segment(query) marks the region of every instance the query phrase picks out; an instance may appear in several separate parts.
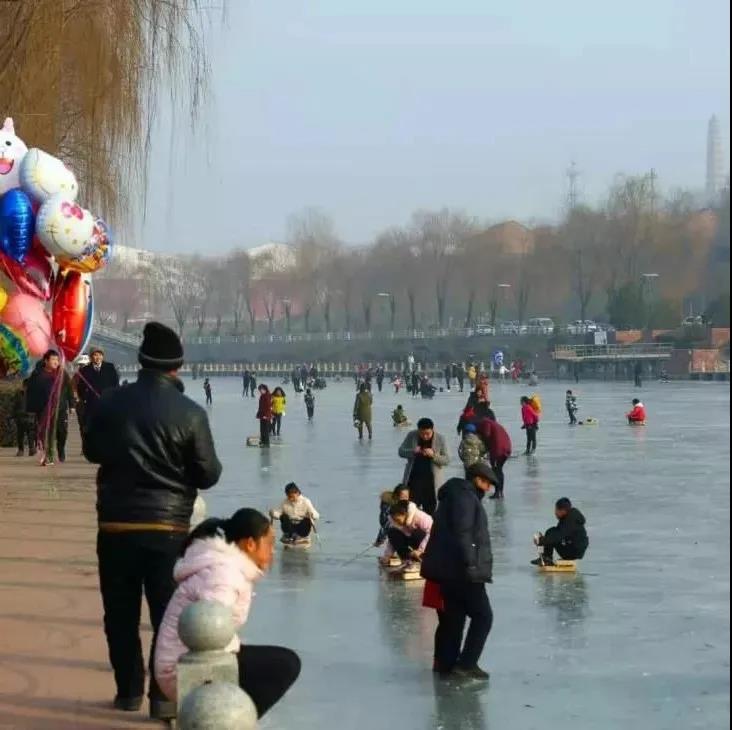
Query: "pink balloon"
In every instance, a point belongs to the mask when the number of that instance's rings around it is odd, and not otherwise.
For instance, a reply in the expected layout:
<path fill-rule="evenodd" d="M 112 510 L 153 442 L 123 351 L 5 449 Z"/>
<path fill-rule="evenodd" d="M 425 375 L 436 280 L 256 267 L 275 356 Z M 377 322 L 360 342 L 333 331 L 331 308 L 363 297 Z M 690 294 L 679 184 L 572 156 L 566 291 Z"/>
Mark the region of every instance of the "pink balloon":
<path fill-rule="evenodd" d="M 0 315 L 0 320 L 11 328 L 24 340 L 30 354 L 35 357 L 41 357 L 51 346 L 51 323 L 41 301 L 28 294 L 17 292 L 10 296 Z"/>

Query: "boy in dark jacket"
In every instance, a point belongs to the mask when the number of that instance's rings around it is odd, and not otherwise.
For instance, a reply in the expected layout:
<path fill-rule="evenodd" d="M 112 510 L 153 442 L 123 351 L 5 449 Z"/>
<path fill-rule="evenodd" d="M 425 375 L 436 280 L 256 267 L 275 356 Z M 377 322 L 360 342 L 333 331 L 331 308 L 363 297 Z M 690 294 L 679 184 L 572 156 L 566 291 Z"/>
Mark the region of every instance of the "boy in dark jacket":
<path fill-rule="evenodd" d="M 466 479 L 452 478 L 443 485 L 438 495 L 439 503 L 429 541 L 422 559 L 421 576 L 439 585 L 444 604 L 435 638 L 435 668 L 443 675 L 454 675 L 486 680 L 490 676 L 477 665 L 492 626 L 493 615 L 485 584 L 492 582 L 492 552 L 487 517 L 482 504 L 483 497 L 497 482 L 496 476 L 487 464 L 479 462 L 468 469 Z M 463 646 L 463 632 L 467 616 L 472 620 Z"/>
<path fill-rule="evenodd" d="M 534 535 L 534 543 L 538 546 L 543 547 L 542 555 L 530 562 L 536 566 L 553 565 L 553 553 L 555 549 L 562 560 L 577 560 L 583 557 L 589 545 L 588 537 L 585 526 L 586 521 L 584 515 L 574 507 L 568 498 L 562 498 L 556 501 L 555 514 L 558 520 L 557 526 L 547 530 L 545 534 L 538 533 Z"/>

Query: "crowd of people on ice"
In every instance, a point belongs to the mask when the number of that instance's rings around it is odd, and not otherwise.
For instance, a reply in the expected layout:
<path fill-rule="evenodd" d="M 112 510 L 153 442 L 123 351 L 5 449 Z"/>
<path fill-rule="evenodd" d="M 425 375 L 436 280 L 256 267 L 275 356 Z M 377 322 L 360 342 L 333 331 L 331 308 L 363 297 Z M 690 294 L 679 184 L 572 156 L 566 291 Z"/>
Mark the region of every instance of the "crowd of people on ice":
<path fill-rule="evenodd" d="M 275 540 L 274 521 L 279 521 L 285 548 L 308 548 L 320 516 L 315 506 L 293 481 L 286 485 L 284 499 L 266 515 L 245 507 L 226 519 L 213 518 L 191 525 L 198 492 L 216 485 L 222 472 L 205 409 L 187 397 L 178 374 L 183 362 L 183 347 L 177 335 L 162 323 L 147 323 L 137 357 L 141 366 L 136 382 L 119 384 L 119 374 L 100 348 L 91 351 L 91 360 L 71 378 L 65 372 L 57 352 L 47 351 L 19 393 L 16 405 L 19 456 L 42 445 L 44 466 L 65 460 L 69 412 L 76 408 L 85 458 L 97 465 L 98 563 L 105 632 L 116 685 L 115 708 L 135 712 L 143 703 L 146 681 L 139 627 L 143 591 L 149 608 L 153 632 L 148 691 L 151 717 L 163 719 L 175 716 L 177 661 L 186 650 L 178 635 L 178 622 L 185 607 L 196 600 L 217 600 L 230 608 L 237 629 L 246 622 L 256 586 L 272 562 Z M 505 466 L 513 456 L 513 441 L 491 407 L 489 375 L 478 365 L 449 363 L 444 369 L 444 389 L 470 390 L 456 424 L 464 476 L 445 478 L 450 459 L 448 440 L 430 418 L 420 418 L 406 434 L 397 451 L 405 466 L 399 485 L 379 495 L 378 534 L 372 546 L 383 548 L 379 563 L 403 576 L 419 574 L 425 581 L 423 605 L 437 612 L 433 669 L 442 676 L 488 678 L 478 663 L 494 617 L 485 585 L 492 582 L 492 548 L 483 498 L 504 499 L 506 487 Z M 236 637 L 227 648 L 237 656 L 241 687 L 250 695 L 261 718 L 284 694 L 300 673 L 300 658 L 289 648 L 244 644 Z M 532 563 L 543 568 L 554 566 L 555 555 L 564 560 L 581 560 L 589 546 L 585 516 L 564 496 L 555 504 L 556 525 L 532 536 L 539 555 Z M 242 396 L 258 396 L 259 446 L 266 447 L 280 435 L 288 404 L 284 388 L 258 383 L 256 372 L 243 373 Z M 373 385 L 380 392 L 387 377 L 383 366 L 357 369 L 353 419 L 359 439 L 373 439 Z M 536 452 L 542 413 L 541 398 L 536 394 L 520 397 L 521 427 L 526 433 L 525 455 Z M 308 419 L 315 418 L 316 367 L 294 367 L 290 377 L 296 393 L 302 393 Z M 410 392 L 424 395 L 426 379 L 409 356 L 402 373 L 393 374 L 391 381 L 398 393 L 403 381 Z M 579 424 L 577 394 L 567 389 L 565 403 L 570 426 Z M 626 420 L 633 425 L 646 423 L 646 410 L 636 398 Z M 412 425 L 401 404 L 392 413 L 393 426 L 407 429 Z M 203 384 L 206 407 L 213 405 L 213 387 L 208 377 Z"/>

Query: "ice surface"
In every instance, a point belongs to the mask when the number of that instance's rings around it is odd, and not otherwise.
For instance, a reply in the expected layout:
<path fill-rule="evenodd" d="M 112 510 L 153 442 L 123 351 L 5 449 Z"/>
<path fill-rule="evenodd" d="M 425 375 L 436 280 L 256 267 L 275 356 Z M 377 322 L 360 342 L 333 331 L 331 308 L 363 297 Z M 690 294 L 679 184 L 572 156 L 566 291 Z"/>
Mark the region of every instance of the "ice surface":
<path fill-rule="evenodd" d="M 495 552 L 494 584 L 488 588 L 496 620 L 481 663 L 493 674 L 489 687 L 441 682 L 431 675 L 433 613 L 420 607 L 421 585 L 385 582 L 376 568 L 376 549 L 347 566 L 343 565 L 377 536 L 378 493 L 400 481 L 403 465 L 396 452 L 405 431 L 390 426 L 390 411 L 401 402 L 412 420 L 429 415 L 450 439 L 454 459 L 448 473 L 459 473 L 455 424 L 467 394 L 439 393 L 433 401 L 375 393 L 375 442 L 358 443 L 352 423 L 353 391 L 350 383 L 332 384 L 317 396 L 315 422 L 308 424 L 302 399 L 285 386 L 289 396 L 281 444 L 267 451 L 245 447 L 246 436 L 258 434 L 254 399 L 242 399 L 239 379 L 214 378 L 211 419 L 224 470 L 222 482 L 205 496 L 210 514 L 227 514 L 244 505 L 266 510 L 282 499 L 284 484 L 294 479 L 322 514 L 318 538 L 309 552 L 279 550 L 272 572 L 260 585 L 243 638 L 249 643 L 286 645 L 302 655 L 303 675 L 291 692 L 263 723 L 265 728 L 356 730 L 378 728 L 468 730 L 526 730 L 562 727 L 605 729 L 685 730 L 729 727 L 729 385 L 716 383 L 650 384 L 636 392 L 630 383 L 547 383 L 530 390 L 540 392 L 545 408 L 536 458 L 519 457 L 507 463 L 506 501 L 486 504 Z M 578 574 L 538 575 L 527 562 L 535 556 L 531 535 L 553 523 L 553 503 L 560 496 L 569 496 L 587 516 L 591 546 Z M 492 400 L 499 419 L 509 428 L 517 453 L 524 444 L 519 428 L 519 396 L 529 390 L 510 384 L 492 384 Z M 581 417 L 597 417 L 599 426 L 568 428 L 563 407 L 567 386 L 577 391 Z M 644 400 L 650 416 L 647 428 L 629 428 L 623 417 L 635 395 Z M 185 381 L 190 395 L 203 403 L 202 381 Z"/>

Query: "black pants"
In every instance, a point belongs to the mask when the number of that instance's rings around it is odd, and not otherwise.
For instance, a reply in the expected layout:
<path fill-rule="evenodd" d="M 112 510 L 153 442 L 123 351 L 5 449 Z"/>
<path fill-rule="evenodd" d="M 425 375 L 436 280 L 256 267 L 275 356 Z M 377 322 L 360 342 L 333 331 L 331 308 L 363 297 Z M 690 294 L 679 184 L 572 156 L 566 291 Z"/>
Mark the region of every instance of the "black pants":
<path fill-rule="evenodd" d="M 307 415 L 309 420 L 312 420 L 314 416 L 314 406 L 308 406 L 306 407 L 307 411 Z"/>
<path fill-rule="evenodd" d="M 271 433 L 280 436 L 282 418 L 282 414 L 273 414 L 271 425 Z"/>
<path fill-rule="evenodd" d="M 440 584 L 444 605 L 435 637 L 435 657 L 440 671 L 449 672 L 457 665 L 468 668 L 476 666 L 484 647 L 492 626 L 493 616 L 491 605 L 483 583 L 452 582 Z M 463 635 L 466 619 L 470 617 L 470 624 L 463 646 Z"/>
<path fill-rule="evenodd" d="M 433 478 L 427 478 L 423 479 L 417 478 L 409 480 L 409 485 L 411 500 L 423 511 L 433 517 L 437 507 L 437 501 Z"/>
<path fill-rule="evenodd" d="M 25 413 L 15 417 L 18 451 L 23 453 L 27 441 L 29 455 L 35 454 L 37 437 L 36 428 L 36 419 L 34 414 L 30 413 Z"/>
<path fill-rule="evenodd" d="M 269 420 L 264 419 L 260 419 L 260 446 L 269 446 L 270 442 L 271 424 Z"/>
<path fill-rule="evenodd" d="M 65 411 L 59 413 L 57 417 L 55 434 L 51 425 L 47 432 L 40 434 L 45 442 L 46 459 L 50 461 L 57 457 L 61 462 L 65 461 L 66 455 L 65 449 L 68 435 L 68 413 Z"/>
<path fill-rule="evenodd" d="M 555 543 L 554 538 L 558 531 L 557 527 L 551 527 L 544 533 L 544 541 L 550 543 L 544 545 L 543 556 L 547 559 L 552 560 L 555 549 L 561 559 L 568 560 L 574 560 L 583 558 L 584 552 L 580 552 L 576 545 L 570 544 Z"/>
<path fill-rule="evenodd" d="M 505 478 L 503 468 L 507 460 L 507 457 L 500 457 L 496 459 L 491 459 L 491 466 L 497 478 L 498 482 L 495 488 L 497 494 L 503 494 L 505 482 Z"/>
<path fill-rule="evenodd" d="M 285 535 L 294 535 L 305 538 L 309 536 L 312 529 L 312 523 L 309 517 L 298 522 L 294 522 L 285 514 L 281 514 L 280 521 L 282 530 Z"/>
<path fill-rule="evenodd" d="M 173 567 L 179 555 L 186 533 L 159 532 L 98 533 L 97 546 L 100 586 L 104 610 L 104 626 L 110 658 L 115 677 L 117 696 L 124 698 L 140 697 L 144 694 L 145 684 L 144 660 L 139 631 L 143 590 L 146 598 L 154 634 L 149 656 L 151 668 L 149 694 L 151 699 L 166 699 L 153 679 L 152 662 L 157 632 L 165 610 L 176 586 L 173 576 Z"/>
<path fill-rule="evenodd" d="M 252 398 L 255 397 L 257 388 L 256 382 L 252 382 L 250 385 L 250 394 Z"/>
<path fill-rule="evenodd" d="M 462 393 L 464 389 L 464 382 L 463 378 L 458 378 L 459 392 L 461 392 Z"/>
<path fill-rule="evenodd" d="M 211 393 L 207 392 L 206 391 L 205 397 L 205 401 L 206 405 L 212 405 L 212 397 Z"/>
<path fill-rule="evenodd" d="M 526 452 L 531 453 L 535 452 L 537 447 L 537 436 L 538 426 L 525 426 L 527 441 Z"/>
<path fill-rule="evenodd" d="M 251 698 L 255 705 L 260 718 L 275 704 L 277 703 L 298 678 L 301 668 L 301 663 L 297 654 L 285 647 L 242 645 L 237 655 L 239 668 L 239 685 Z"/>
<path fill-rule="evenodd" d="M 387 532 L 388 539 L 393 549 L 402 560 L 408 560 L 411 550 L 416 550 L 424 540 L 426 533 L 420 530 L 415 530 L 412 534 L 408 536 L 401 531 L 395 528 L 390 528 Z"/>
<path fill-rule="evenodd" d="M 576 412 L 575 410 L 571 409 L 567 409 L 570 421 L 569 420 L 570 425 L 573 425 L 577 423 Z"/>

